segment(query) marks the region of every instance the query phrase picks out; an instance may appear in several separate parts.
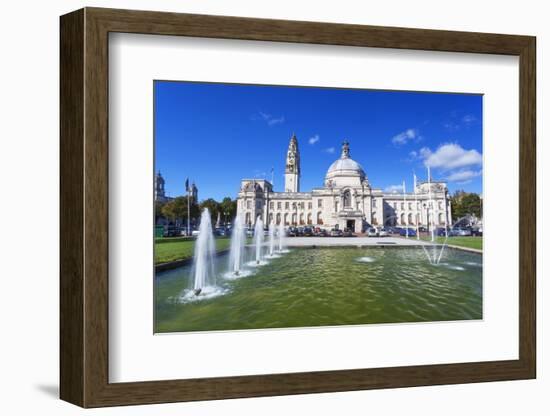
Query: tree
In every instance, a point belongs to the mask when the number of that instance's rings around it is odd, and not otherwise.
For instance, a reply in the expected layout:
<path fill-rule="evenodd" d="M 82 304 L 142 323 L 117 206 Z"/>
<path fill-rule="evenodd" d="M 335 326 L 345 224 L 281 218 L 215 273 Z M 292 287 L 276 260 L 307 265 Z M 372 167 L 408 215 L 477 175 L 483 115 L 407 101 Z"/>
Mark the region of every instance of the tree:
<path fill-rule="evenodd" d="M 174 222 L 180 221 L 183 223 L 187 223 L 188 212 L 188 208 L 187 197 L 181 196 L 173 199 L 162 206 L 161 211 L 163 216 Z M 191 203 L 190 210 L 191 219 L 196 218 L 200 215 L 199 208 L 195 202 L 191 199 Z"/>
<path fill-rule="evenodd" d="M 222 215 L 220 212 L 220 204 L 212 198 L 208 198 L 210 199 L 203 200 L 200 204 L 200 209 L 201 213 L 205 208 L 209 210 L 211 216 L 212 224 L 215 224 L 218 214 Z"/>
<path fill-rule="evenodd" d="M 451 198 L 452 213 L 453 221 L 454 222 L 466 216 L 470 215 L 474 215 L 479 218 L 481 218 L 481 199 L 479 195 L 475 193 L 468 193 L 462 190 L 457 190 Z"/>
<path fill-rule="evenodd" d="M 155 223 L 159 218 L 164 216 L 162 212 L 162 210 L 165 204 L 165 202 L 157 201 L 155 201 Z"/>
<path fill-rule="evenodd" d="M 231 220 L 236 216 L 237 208 L 237 201 L 233 200 L 229 197 L 225 197 L 220 204 L 221 215 L 224 217 L 224 220 Z"/>

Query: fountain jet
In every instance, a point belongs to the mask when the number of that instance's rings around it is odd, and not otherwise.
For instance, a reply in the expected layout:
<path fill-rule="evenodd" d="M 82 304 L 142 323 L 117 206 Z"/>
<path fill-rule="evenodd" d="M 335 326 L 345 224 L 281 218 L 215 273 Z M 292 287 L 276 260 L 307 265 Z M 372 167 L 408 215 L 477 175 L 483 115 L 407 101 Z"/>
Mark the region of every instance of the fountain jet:
<path fill-rule="evenodd" d="M 237 215 L 235 219 L 232 232 L 230 248 L 229 265 L 230 271 L 232 271 L 235 276 L 239 276 L 240 274 L 243 263 L 244 252 L 245 236 L 243 221 L 241 216 Z"/>
<path fill-rule="evenodd" d="M 275 237 L 275 226 L 274 222 L 271 222 L 269 226 L 269 255 L 272 256 L 274 255 Z"/>
<path fill-rule="evenodd" d="M 284 245 L 285 231 L 283 222 L 281 222 L 278 227 L 278 248 L 279 252 L 282 252 L 284 248 Z"/>
<path fill-rule="evenodd" d="M 262 220 L 260 216 L 259 215 L 256 221 L 254 233 L 254 237 L 256 257 L 256 264 L 260 265 L 262 254 L 262 248 L 264 237 L 263 221 Z"/>
<path fill-rule="evenodd" d="M 215 286 L 215 278 L 213 258 L 215 254 L 215 244 L 209 211 L 206 207 L 201 214 L 201 218 L 198 237 L 195 244 L 192 273 L 193 279 L 193 288 L 194 294 L 198 296 L 206 286 Z"/>

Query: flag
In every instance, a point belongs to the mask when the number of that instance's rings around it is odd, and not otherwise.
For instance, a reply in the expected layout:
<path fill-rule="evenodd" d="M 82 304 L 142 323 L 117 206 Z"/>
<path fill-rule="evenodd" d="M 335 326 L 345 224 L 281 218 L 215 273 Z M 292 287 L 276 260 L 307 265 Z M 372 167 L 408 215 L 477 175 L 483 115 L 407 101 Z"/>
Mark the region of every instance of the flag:
<path fill-rule="evenodd" d="M 186 192 L 189 192 L 189 178 L 187 178 L 185 182 L 185 188 Z"/>

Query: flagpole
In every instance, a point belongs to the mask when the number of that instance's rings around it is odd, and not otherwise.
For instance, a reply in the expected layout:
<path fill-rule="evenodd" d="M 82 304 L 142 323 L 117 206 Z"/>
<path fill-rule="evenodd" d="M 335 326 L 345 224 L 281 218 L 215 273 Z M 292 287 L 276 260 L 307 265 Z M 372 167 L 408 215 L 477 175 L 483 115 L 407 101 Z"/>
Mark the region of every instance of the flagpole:
<path fill-rule="evenodd" d="M 188 203 L 188 208 L 187 227 L 187 234 L 188 236 L 192 235 L 190 227 L 190 192 L 188 180 L 187 178 L 186 183 L 186 187 Z"/>
<path fill-rule="evenodd" d="M 431 241 L 433 242 L 435 241 L 434 230 L 433 208 L 433 206 L 431 184 L 431 177 L 430 168 L 428 165 L 427 169 L 428 173 L 429 194 L 429 202 L 428 207 L 429 217 L 431 221 L 430 227 L 431 231 Z"/>
<path fill-rule="evenodd" d="M 419 240 L 419 223 L 418 225 L 419 220 L 418 211 L 417 190 L 417 179 L 415 174 L 413 171 L 413 181 L 414 191 L 413 189 L 414 194 L 415 210 L 415 214 L 416 234 L 417 240 Z"/>
<path fill-rule="evenodd" d="M 408 210 L 406 202 L 406 190 L 405 181 L 403 181 L 403 200 L 405 212 L 405 226 L 406 224 L 405 230 L 405 234 L 407 240 L 409 238 L 408 225 Z"/>

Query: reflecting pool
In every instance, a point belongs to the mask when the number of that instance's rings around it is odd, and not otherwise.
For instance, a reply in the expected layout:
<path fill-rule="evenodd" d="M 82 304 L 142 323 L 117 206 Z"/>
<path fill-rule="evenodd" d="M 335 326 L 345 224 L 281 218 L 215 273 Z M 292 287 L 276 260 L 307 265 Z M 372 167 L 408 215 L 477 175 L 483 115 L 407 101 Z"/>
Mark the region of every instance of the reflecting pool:
<path fill-rule="evenodd" d="M 294 248 L 279 255 L 267 256 L 260 265 L 250 260 L 247 267 L 238 277 L 229 273 L 229 260 L 227 254 L 215 258 L 216 286 L 200 296 L 193 296 L 189 290 L 192 286 L 191 265 L 157 273 L 155 279 L 155 332 L 201 331 L 366 324 L 482 319 L 482 255 L 448 248 L 444 251 L 440 265 L 431 265 L 421 248 L 387 247 L 348 248 L 321 247 L 317 248 Z"/>

